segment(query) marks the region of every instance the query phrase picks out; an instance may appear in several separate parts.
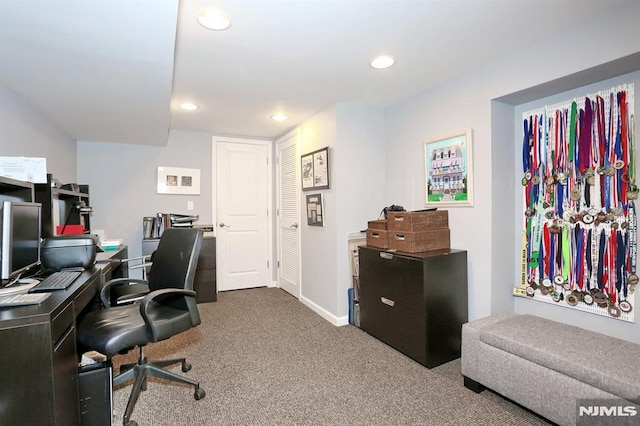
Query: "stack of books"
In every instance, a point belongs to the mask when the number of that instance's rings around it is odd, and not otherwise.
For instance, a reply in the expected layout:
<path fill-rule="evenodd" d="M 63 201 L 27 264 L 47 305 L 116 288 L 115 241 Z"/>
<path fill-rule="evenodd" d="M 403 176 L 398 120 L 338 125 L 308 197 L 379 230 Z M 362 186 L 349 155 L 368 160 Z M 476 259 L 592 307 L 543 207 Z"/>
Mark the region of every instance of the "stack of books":
<path fill-rule="evenodd" d="M 193 228 L 193 223 L 199 219 L 199 215 L 187 215 L 168 213 L 157 213 L 155 220 L 153 238 L 160 238 L 164 230 L 168 228 Z"/>

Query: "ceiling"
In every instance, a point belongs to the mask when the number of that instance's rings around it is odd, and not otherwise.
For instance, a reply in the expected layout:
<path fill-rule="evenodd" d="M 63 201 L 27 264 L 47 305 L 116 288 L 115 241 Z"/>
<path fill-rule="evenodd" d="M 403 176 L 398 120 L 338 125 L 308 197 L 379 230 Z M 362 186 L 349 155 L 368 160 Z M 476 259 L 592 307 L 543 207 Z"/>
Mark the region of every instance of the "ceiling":
<path fill-rule="evenodd" d="M 166 146 L 169 129 L 175 129 L 247 137 L 275 138 L 335 102 L 350 102 L 376 106 L 391 105 L 474 68 L 507 55 L 618 5 L 626 0 L 197 0 L 0 0 L 0 82 L 27 100 L 76 140 Z M 232 17 L 232 27 L 226 31 L 209 31 L 196 22 L 197 11 L 206 7 L 221 7 Z M 372 57 L 382 53 L 395 56 L 397 65 L 385 70 L 374 70 L 367 64 Z M 182 102 L 194 102 L 201 108 L 188 113 L 178 108 Z M 289 116 L 286 122 L 275 122 L 269 117 L 278 111 Z"/>

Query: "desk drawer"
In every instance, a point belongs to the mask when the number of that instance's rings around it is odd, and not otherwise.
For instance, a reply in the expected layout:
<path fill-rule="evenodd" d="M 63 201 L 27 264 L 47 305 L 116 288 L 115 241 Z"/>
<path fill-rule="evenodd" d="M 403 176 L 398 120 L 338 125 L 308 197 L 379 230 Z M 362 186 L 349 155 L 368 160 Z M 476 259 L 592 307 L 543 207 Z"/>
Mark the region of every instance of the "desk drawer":
<path fill-rule="evenodd" d="M 89 304 L 92 303 L 98 291 L 101 284 L 101 277 L 99 273 L 97 273 L 91 278 L 89 282 L 84 285 L 80 293 L 76 297 L 73 302 L 74 306 L 74 311 L 77 317 Z"/>
<path fill-rule="evenodd" d="M 74 316 L 74 312 L 72 303 L 70 303 L 51 321 L 51 341 L 54 347 L 58 344 L 60 340 L 68 329 L 74 325 L 75 320 Z"/>
<path fill-rule="evenodd" d="M 55 404 L 55 409 L 56 425 L 74 426 L 80 424 L 79 409 L 79 397 L 77 379 L 77 361 L 75 337 L 75 327 L 70 327 L 60 340 L 55 346 L 53 352 L 53 392 Z"/>

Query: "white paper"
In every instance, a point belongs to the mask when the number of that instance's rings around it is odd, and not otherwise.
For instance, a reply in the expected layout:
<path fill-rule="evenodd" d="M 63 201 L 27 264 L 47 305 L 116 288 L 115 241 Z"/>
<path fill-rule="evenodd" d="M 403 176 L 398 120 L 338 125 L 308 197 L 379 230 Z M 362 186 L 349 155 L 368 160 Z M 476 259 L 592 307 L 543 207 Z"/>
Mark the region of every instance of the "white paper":
<path fill-rule="evenodd" d="M 30 157 L 0 157 L 0 175 L 17 180 L 35 183 L 46 183 L 47 179 L 46 158 Z"/>

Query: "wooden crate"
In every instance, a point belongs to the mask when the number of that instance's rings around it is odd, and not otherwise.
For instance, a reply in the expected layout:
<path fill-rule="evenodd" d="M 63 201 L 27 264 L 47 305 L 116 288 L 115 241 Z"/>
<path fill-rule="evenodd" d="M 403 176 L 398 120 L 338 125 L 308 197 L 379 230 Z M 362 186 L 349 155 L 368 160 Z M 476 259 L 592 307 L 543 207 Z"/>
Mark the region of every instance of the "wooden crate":
<path fill-rule="evenodd" d="M 388 243 L 390 249 L 399 251 L 412 253 L 450 248 L 450 231 L 448 227 L 443 229 L 437 229 L 429 231 L 411 232 L 389 230 Z"/>
<path fill-rule="evenodd" d="M 396 212 L 387 212 L 387 225 L 389 230 L 393 230 L 411 232 L 420 232 L 448 228 L 448 210 L 434 210 L 430 211 Z"/>
<path fill-rule="evenodd" d="M 386 230 L 388 229 L 387 224 L 387 220 L 375 220 L 373 221 L 369 221 L 368 224 L 368 229 L 377 229 Z"/>
<path fill-rule="evenodd" d="M 367 229 L 366 240 L 367 245 L 373 247 L 386 249 L 389 248 L 389 231 L 380 229 Z"/>

